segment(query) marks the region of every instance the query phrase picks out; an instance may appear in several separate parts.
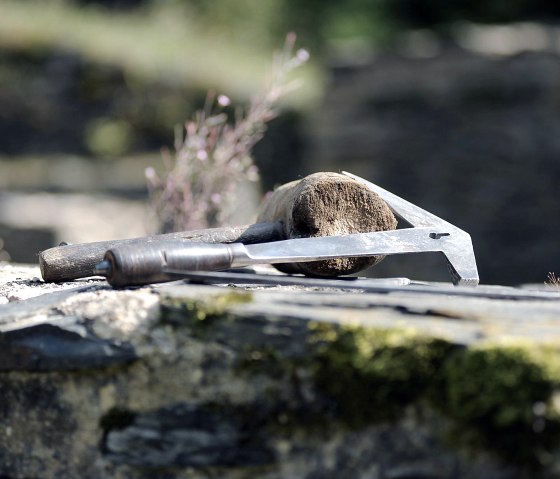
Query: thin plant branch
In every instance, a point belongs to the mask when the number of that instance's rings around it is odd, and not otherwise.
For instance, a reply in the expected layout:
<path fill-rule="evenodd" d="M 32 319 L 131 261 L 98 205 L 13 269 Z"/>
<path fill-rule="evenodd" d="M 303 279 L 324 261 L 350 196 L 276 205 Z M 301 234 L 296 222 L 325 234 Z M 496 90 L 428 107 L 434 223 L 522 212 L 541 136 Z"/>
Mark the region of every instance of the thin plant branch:
<path fill-rule="evenodd" d="M 548 275 L 547 280 L 545 283 L 550 286 L 557 287 L 560 291 L 560 278 L 553 272 L 549 272 Z"/>
<path fill-rule="evenodd" d="M 186 123 L 184 130 L 176 131 L 175 154 L 164 152 L 163 159 L 166 171 L 160 178 L 152 167 L 146 170 L 146 177 L 152 203 L 160 225 L 160 230 L 164 232 L 207 228 L 228 224 L 237 206 L 235 199 L 241 185 L 259 180 L 258 170 L 254 162 L 252 151 L 257 142 L 264 136 L 268 123 L 278 115 L 278 104 L 281 99 L 298 87 L 299 83 L 289 79 L 289 74 L 308 60 L 309 54 L 303 48 L 294 52 L 296 36 L 291 33 L 286 36 L 285 47 L 274 55 L 272 67 L 262 92 L 253 97 L 245 111 L 236 108 L 232 122 L 225 111 L 232 101 L 226 96 L 209 91 L 203 108 L 195 113 L 194 118 Z"/>

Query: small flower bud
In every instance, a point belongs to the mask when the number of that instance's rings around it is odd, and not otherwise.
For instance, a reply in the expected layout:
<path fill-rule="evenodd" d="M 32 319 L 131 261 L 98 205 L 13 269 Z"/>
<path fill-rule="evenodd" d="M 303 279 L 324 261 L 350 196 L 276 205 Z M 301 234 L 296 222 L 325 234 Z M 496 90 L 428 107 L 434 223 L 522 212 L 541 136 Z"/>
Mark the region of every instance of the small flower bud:
<path fill-rule="evenodd" d="M 230 98 L 225 95 L 221 94 L 223 95 L 219 95 L 217 99 L 218 104 L 222 106 L 223 107 L 229 106 L 231 103 L 231 102 Z"/>

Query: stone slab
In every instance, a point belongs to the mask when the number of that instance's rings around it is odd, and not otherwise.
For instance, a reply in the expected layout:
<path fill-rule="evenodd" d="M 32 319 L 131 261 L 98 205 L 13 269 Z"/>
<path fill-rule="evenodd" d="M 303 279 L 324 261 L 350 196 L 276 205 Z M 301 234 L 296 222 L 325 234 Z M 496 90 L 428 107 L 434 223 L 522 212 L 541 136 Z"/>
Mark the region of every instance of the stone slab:
<path fill-rule="evenodd" d="M 443 284 L 377 285 L 365 291 L 311 286 L 205 285 L 178 282 L 116 291 L 99 279 L 44 285 L 37 266 L 0 265 L 0 460 L 0 473 L 3 477 L 228 478 L 355 478 L 402 479 L 415 477 L 448 479 L 556 477 L 560 476 L 560 359 L 560 292 L 554 289 L 533 290 L 493 286 L 464 290 Z"/>

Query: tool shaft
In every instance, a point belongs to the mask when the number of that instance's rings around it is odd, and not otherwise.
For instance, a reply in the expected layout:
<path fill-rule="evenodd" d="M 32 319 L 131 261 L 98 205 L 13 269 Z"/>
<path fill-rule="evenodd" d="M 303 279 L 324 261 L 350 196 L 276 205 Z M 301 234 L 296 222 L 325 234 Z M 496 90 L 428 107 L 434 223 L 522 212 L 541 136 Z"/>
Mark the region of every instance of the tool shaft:
<path fill-rule="evenodd" d="M 399 254 L 432 251 L 440 251 L 447 239 L 446 235 L 441 236 L 432 228 L 413 228 L 408 229 L 316 238 L 306 238 L 251 245 L 244 245 L 240 243 L 226 244 L 206 244 L 171 241 L 167 242 L 147 244 L 137 243 L 124 245 L 110 249 L 105 256 L 105 261 L 98 265 L 97 272 L 106 276 L 110 284 L 118 287 L 168 281 L 177 277 L 166 273 L 170 270 L 179 271 L 218 271 L 230 268 L 260 264 L 273 264 L 287 262 L 304 262 L 343 257 L 370 256 L 381 254 Z"/>
<path fill-rule="evenodd" d="M 443 244 L 443 237 L 435 239 L 429 235 L 436 231 L 432 228 L 411 228 L 399 230 L 383 231 L 334 236 L 295 239 L 266 244 L 250 245 L 246 250 L 251 264 L 262 263 L 304 262 L 346 257 L 365 257 L 377 255 L 386 255 L 434 251 L 440 251 Z"/>
<path fill-rule="evenodd" d="M 156 235 L 140 238 L 65 245 L 51 248 L 41 252 L 39 256 L 39 262 L 43 279 L 47 282 L 56 282 L 67 281 L 92 276 L 95 266 L 102 261 L 107 250 L 129 244 L 138 243 L 146 244 L 159 243 L 165 241 L 175 241 L 213 243 L 230 243 L 237 242 L 247 244 L 281 240 L 283 236 L 282 224 L 278 223 L 260 223 L 242 226 L 217 228 Z"/>
<path fill-rule="evenodd" d="M 118 246 L 107 251 L 103 261 L 97 265 L 95 272 L 106 277 L 111 285 L 117 287 L 148 284 L 169 281 L 175 278 L 165 273 L 167 269 L 174 269 L 193 271 L 219 271 L 234 266 L 234 259 L 247 258 L 244 245 L 240 243 L 228 244 L 209 244 L 190 242 L 169 241 L 156 243 L 133 243 Z"/>

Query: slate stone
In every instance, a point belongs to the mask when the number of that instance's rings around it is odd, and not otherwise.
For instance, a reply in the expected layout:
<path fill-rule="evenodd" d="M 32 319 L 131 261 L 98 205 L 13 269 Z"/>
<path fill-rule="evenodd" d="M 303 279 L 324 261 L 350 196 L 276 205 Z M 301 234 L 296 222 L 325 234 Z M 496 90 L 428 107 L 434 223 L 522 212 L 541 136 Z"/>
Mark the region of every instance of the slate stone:
<path fill-rule="evenodd" d="M 8 371 L 21 370 L 34 371 L 91 369 L 129 363 L 136 358 L 133 347 L 128 344 L 116 344 L 97 338 L 91 334 L 86 332 L 82 334 L 51 324 L 46 323 L 0 333 L 0 371 Z"/>
<path fill-rule="evenodd" d="M 288 479 L 333 479 L 343 477 L 385 479 L 431 478 L 436 479 L 553 479 L 560 468 L 560 416 L 556 390 L 560 380 L 560 293 L 552 287 L 542 291 L 485 285 L 469 290 L 444 284 L 361 283 L 365 289 L 329 288 L 317 283 L 276 286 L 220 283 L 212 285 L 179 283 L 116 291 L 102 281 L 48 285 L 34 279 L 39 268 L 7 265 L 0 270 L 0 320 L 0 476 L 19 478 L 63 477 L 132 479 L 161 478 L 176 479 L 239 478 Z"/>
<path fill-rule="evenodd" d="M 235 411 L 220 412 L 215 407 L 185 403 L 180 403 L 154 411 L 132 415 L 130 423 L 124 427 L 108 427 L 105 431 L 103 446 L 106 457 L 113 462 L 151 467 L 186 467 L 233 466 L 240 465 L 249 466 L 271 463 L 273 459 L 272 451 L 258 430 L 250 430 L 245 423 L 239 421 Z"/>

